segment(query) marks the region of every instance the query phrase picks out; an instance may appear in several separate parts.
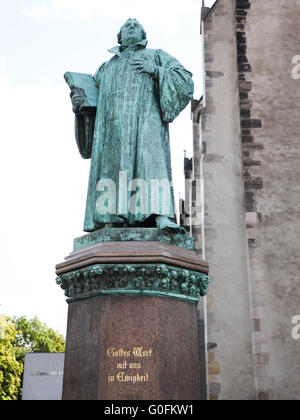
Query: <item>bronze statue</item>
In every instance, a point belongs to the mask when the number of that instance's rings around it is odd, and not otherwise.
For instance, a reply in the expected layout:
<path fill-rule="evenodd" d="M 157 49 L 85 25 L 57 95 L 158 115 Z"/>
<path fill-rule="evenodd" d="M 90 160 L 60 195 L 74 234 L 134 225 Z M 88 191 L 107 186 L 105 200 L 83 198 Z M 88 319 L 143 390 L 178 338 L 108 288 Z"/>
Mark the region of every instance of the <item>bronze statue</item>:
<path fill-rule="evenodd" d="M 169 138 L 169 125 L 189 103 L 193 96 L 194 87 L 191 74 L 175 59 L 162 50 L 147 49 L 146 32 L 136 19 L 129 19 L 122 27 L 118 36 L 120 46 L 110 49 L 113 57 L 99 68 L 94 76 L 67 73 L 65 77 L 72 89 L 71 96 L 76 119 L 76 137 L 78 146 L 83 158 L 91 158 L 91 164 L 84 230 L 91 232 L 106 226 L 156 226 L 161 229 L 182 230 L 175 222 Z"/>

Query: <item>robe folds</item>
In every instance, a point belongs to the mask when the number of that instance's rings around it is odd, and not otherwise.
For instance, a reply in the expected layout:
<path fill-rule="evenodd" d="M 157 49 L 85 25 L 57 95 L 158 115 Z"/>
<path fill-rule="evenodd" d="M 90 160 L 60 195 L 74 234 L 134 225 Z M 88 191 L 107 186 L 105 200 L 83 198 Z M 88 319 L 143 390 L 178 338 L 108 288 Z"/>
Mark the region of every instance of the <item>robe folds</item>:
<path fill-rule="evenodd" d="M 92 141 L 91 163 L 84 229 L 89 232 L 102 228 L 106 224 L 120 225 L 125 224 L 134 226 L 151 220 L 151 216 L 162 215 L 174 219 L 174 202 L 172 180 L 169 135 L 169 125 L 189 103 L 193 96 L 194 85 L 192 79 L 192 74 L 188 71 L 175 59 L 162 50 L 146 49 L 147 41 L 143 41 L 123 50 L 120 46 L 109 50 L 115 56 L 98 69 L 94 77 L 95 83 L 99 91 L 99 96 L 93 138 L 86 138 L 87 143 Z M 159 67 L 155 79 L 147 74 L 141 74 L 129 63 L 140 58 L 151 60 Z M 152 185 L 157 186 L 160 181 L 159 193 L 153 191 Z"/>

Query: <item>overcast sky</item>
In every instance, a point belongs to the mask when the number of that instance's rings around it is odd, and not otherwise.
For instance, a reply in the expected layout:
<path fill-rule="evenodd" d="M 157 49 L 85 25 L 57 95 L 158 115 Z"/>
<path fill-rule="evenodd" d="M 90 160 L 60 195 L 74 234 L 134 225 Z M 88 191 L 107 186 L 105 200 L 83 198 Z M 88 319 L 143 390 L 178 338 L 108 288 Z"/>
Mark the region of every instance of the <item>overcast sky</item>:
<path fill-rule="evenodd" d="M 101 64 L 112 57 L 106 50 L 117 45 L 117 34 L 122 24 L 130 17 L 137 18 L 146 29 L 150 48 L 161 48 L 175 57 L 194 74 L 195 98 L 200 98 L 202 91 L 202 57 L 200 31 L 200 12 L 202 0 L 113 0 L 0 0 L 1 11 L 0 20 L 1 41 L 0 54 L 0 130 L 1 142 L 0 165 L 1 187 L 0 228 L 0 314 L 37 316 L 49 326 L 65 334 L 67 314 L 67 306 L 63 292 L 55 283 L 55 265 L 61 262 L 72 250 L 72 239 L 82 235 L 90 161 L 84 161 L 80 156 L 74 139 L 74 118 L 72 113 L 68 87 L 62 76 L 67 70 L 93 74 Z M 177 191 L 182 190 L 184 149 L 191 155 L 192 149 L 192 126 L 189 106 L 171 126 L 171 142 L 173 173 Z M 209 7 L 215 1 L 206 1 Z"/>

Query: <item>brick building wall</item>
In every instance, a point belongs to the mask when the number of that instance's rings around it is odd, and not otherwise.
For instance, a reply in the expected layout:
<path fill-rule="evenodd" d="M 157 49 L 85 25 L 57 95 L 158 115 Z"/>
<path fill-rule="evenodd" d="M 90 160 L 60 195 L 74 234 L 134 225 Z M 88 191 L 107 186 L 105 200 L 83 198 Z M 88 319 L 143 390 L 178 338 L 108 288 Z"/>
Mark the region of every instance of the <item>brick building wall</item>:
<path fill-rule="evenodd" d="M 243 95 L 243 82 L 249 90 L 248 98 L 241 102 L 241 117 L 246 211 L 249 248 L 253 341 L 257 397 L 264 399 L 300 399 L 300 378 L 298 374 L 300 367 L 300 343 L 293 339 L 291 333 L 293 316 L 300 312 L 300 186 L 299 182 L 300 170 L 300 123 L 299 119 L 300 103 L 300 81 L 292 78 L 292 65 L 293 57 L 300 53 L 300 34 L 299 30 L 300 10 L 300 0 L 283 1 L 277 0 L 268 1 L 251 0 L 244 2 L 237 1 L 236 17 L 245 17 L 237 26 L 237 46 L 239 57 L 243 57 L 242 50 L 246 51 L 244 60 L 246 68 L 239 64 L 240 94 Z M 250 130 L 249 142 L 244 138 L 244 130 Z M 241 3 L 249 8 L 241 9 Z"/>
<path fill-rule="evenodd" d="M 192 227 L 199 251 L 207 258 L 211 268 L 211 284 L 204 308 L 200 311 L 205 320 L 208 399 L 300 399 L 300 341 L 292 339 L 292 317 L 300 313 L 299 245 L 300 231 L 300 202 L 299 165 L 300 150 L 299 127 L 300 81 L 295 66 L 300 50 L 300 33 L 297 28 L 300 17 L 300 1 L 262 0 L 217 0 L 212 9 L 202 8 L 202 35 L 204 43 L 205 91 L 202 100 L 193 102 L 194 144 L 193 170 L 189 174 L 194 180 L 202 177 L 205 184 L 194 184 L 194 188 L 201 188 L 205 198 L 203 210 L 204 224 Z"/>

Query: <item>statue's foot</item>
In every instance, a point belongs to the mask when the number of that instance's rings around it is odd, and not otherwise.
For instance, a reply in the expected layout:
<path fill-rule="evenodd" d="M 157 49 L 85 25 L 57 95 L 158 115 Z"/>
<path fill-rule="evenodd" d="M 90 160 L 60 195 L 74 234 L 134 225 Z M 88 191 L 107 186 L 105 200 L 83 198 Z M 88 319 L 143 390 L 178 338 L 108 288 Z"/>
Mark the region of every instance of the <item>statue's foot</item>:
<path fill-rule="evenodd" d="M 156 220 L 157 228 L 160 230 L 168 231 L 172 233 L 179 233 L 186 234 L 186 230 L 182 227 L 178 225 L 167 217 L 165 216 L 159 216 L 154 220 Z"/>

